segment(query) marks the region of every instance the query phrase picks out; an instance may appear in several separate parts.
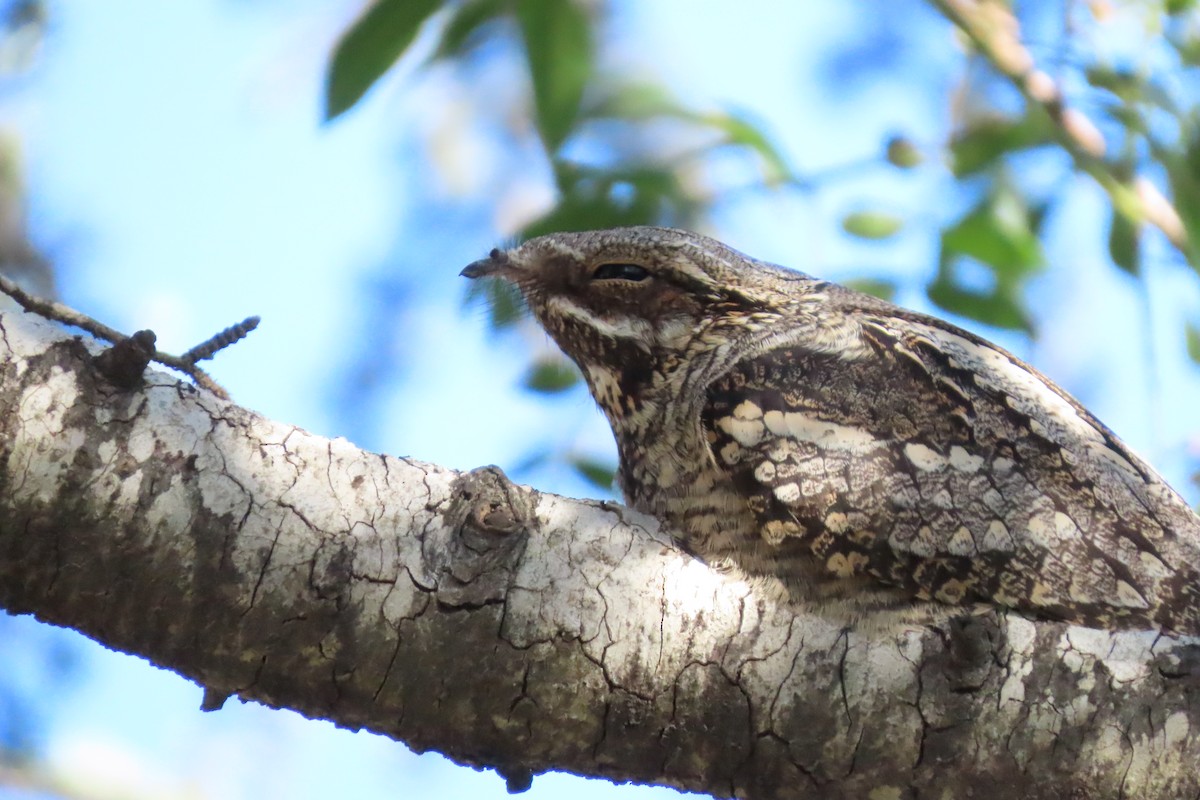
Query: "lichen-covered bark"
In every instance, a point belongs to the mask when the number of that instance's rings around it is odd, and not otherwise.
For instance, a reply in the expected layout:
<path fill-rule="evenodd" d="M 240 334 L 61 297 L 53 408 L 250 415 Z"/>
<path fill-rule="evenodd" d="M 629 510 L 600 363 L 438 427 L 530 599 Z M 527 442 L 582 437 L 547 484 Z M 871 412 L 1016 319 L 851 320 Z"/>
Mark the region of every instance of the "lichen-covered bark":
<path fill-rule="evenodd" d="M 674 548 L 654 523 L 619 506 L 571 501 L 512 486 L 495 469 L 462 474 L 414 461 L 370 454 L 261 417 L 154 372 L 140 391 L 117 391 L 95 373 L 86 344 L 24 314 L 0 313 L 0 607 L 60 624 L 189 676 L 209 689 L 210 704 L 228 693 L 392 736 L 418 750 L 435 749 L 463 763 L 495 766 L 513 779 L 552 768 L 726 795 L 766 798 L 1077 797 L 1175 798 L 1200 792 L 1196 646 L 1193 642 L 1032 622 L 1016 617 L 956 620 L 940 628 L 848 633 L 818 618 L 776 607 Z"/>

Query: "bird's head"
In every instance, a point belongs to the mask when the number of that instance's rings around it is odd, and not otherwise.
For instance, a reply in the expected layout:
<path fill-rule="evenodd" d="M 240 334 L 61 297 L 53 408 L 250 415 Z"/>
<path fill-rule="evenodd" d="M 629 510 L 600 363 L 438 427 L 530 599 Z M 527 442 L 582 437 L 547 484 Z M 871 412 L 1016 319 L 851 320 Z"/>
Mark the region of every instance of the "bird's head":
<path fill-rule="evenodd" d="M 617 380 L 622 394 L 661 387 L 675 369 L 742 339 L 768 331 L 792 298 L 814 283 L 808 276 L 756 261 L 710 238 L 685 231 L 653 227 L 632 227 L 610 230 L 553 234 L 535 238 L 509 250 L 494 249 L 489 257 L 469 265 L 462 274 L 471 278 L 494 276 L 515 283 L 538 322 L 583 371 L 602 405 L 608 405 L 596 390 L 605 377 Z"/>

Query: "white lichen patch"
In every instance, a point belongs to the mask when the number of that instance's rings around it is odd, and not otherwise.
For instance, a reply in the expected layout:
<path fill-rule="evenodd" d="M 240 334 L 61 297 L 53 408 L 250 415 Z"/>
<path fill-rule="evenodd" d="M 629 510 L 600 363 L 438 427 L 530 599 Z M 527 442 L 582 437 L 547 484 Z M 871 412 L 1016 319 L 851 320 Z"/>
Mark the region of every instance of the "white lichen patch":
<path fill-rule="evenodd" d="M 1111 682 L 1118 685 L 1140 681 L 1148 676 L 1153 660 L 1151 649 L 1158 634 L 1152 631 L 1111 632 L 1078 626 L 1071 626 L 1066 629 L 1057 646 L 1064 664 L 1092 672 L 1091 665 L 1098 662 L 1102 665 Z"/>
<path fill-rule="evenodd" d="M 240 518 L 247 510 L 249 499 L 246 490 L 226 474 L 215 470 L 201 470 L 197 477 L 197 484 L 200 491 L 203 507 L 210 513 L 216 516 L 235 515 Z"/>
<path fill-rule="evenodd" d="M 1009 673 L 1000 689 L 999 701 L 1001 706 L 1008 702 L 1024 703 L 1027 695 L 1025 681 L 1033 671 L 1033 652 L 1036 642 L 1036 626 L 1032 621 L 1011 613 L 1006 616 L 1006 628 L 1007 642 L 1014 656 L 1010 660 Z"/>
<path fill-rule="evenodd" d="M 141 470 L 137 470 L 128 476 L 119 480 L 115 501 L 120 507 L 131 508 L 136 507 L 141 491 L 144 475 Z"/>
<path fill-rule="evenodd" d="M 12 488 L 14 496 L 49 501 L 58 494 L 62 479 L 74 461 L 76 452 L 84 445 L 86 431 L 79 427 L 65 428 L 65 416 L 78 398 L 78 387 L 74 374 L 55 367 L 43 383 L 28 387 L 18 402 L 17 408 L 22 420 L 11 444 L 10 464 L 19 478 Z"/>
<path fill-rule="evenodd" d="M 180 477 L 174 476 L 167 487 L 156 495 L 146 513 L 146 523 L 152 529 L 170 533 L 185 530 L 192 515 L 190 502 Z"/>
<path fill-rule="evenodd" d="M 1187 743 L 1191 735 L 1189 716 L 1185 711 L 1175 711 L 1169 715 L 1163 723 L 1162 732 L 1164 743 L 1167 748 L 1178 748 Z"/>
<path fill-rule="evenodd" d="M 102 464 L 106 465 L 110 464 L 119 452 L 119 448 L 116 442 L 112 440 L 107 440 L 102 442 L 97 446 L 96 451 L 97 457 Z"/>
<path fill-rule="evenodd" d="M 148 425 L 136 424 L 131 430 L 126 447 L 128 454 L 139 463 L 148 461 L 153 457 L 158 439 L 154 432 Z"/>

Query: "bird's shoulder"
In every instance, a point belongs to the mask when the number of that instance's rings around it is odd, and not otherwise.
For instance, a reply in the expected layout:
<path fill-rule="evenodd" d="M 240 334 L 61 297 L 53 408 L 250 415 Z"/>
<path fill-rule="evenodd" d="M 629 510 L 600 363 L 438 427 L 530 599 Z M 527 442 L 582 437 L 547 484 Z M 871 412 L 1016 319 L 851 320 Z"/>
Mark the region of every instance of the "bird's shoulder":
<path fill-rule="evenodd" d="M 935 318 L 842 295 L 840 312 L 856 326 L 857 345 L 843 353 L 808 345 L 803 336 L 775 338 L 773 346 L 746 355 L 707 388 L 701 421 L 714 459 L 742 490 L 769 544 L 799 538 L 833 576 L 868 576 L 911 590 L 916 597 L 954 603 L 984 600 L 1046 616 L 1100 624 L 1149 616 L 1153 607 L 1181 591 L 1173 586 L 1197 552 L 1196 518 L 1160 477 L 1075 400 L 1032 367 L 984 339 Z"/>

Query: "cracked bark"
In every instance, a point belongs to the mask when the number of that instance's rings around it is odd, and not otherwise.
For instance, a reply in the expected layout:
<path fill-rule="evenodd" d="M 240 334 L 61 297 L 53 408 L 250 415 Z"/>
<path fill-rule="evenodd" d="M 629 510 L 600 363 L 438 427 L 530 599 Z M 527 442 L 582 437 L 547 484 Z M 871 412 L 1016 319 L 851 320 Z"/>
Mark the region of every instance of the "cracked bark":
<path fill-rule="evenodd" d="M 843 631 L 817 618 L 775 607 L 674 548 L 654 522 L 618 505 L 572 501 L 511 485 L 494 467 L 463 474 L 407 459 L 376 455 L 269 420 L 155 372 L 138 391 L 111 388 L 91 365 L 90 345 L 22 312 L 0 312 L 0 607 L 78 630 L 109 646 L 144 657 L 204 685 L 208 708 L 233 695 L 390 736 L 419 751 L 437 750 L 461 763 L 498 768 L 518 789 L 528 775 L 550 769 L 755 798 L 1078 797 L 1172 798 L 1199 793 L 1198 644 L 1144 633 L 1116 634 L 1008 617 L 959 620 L 939 627 L 870 634 Z"/>

